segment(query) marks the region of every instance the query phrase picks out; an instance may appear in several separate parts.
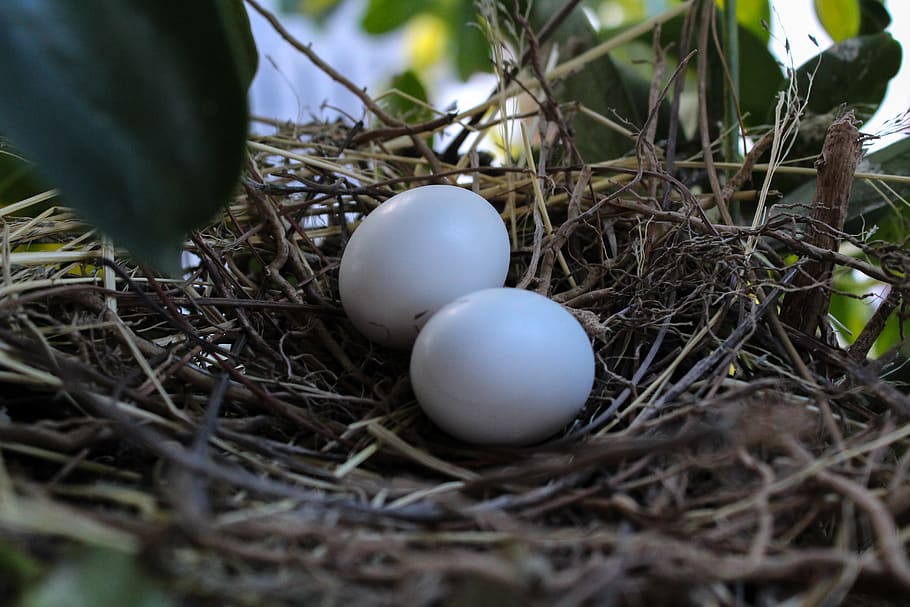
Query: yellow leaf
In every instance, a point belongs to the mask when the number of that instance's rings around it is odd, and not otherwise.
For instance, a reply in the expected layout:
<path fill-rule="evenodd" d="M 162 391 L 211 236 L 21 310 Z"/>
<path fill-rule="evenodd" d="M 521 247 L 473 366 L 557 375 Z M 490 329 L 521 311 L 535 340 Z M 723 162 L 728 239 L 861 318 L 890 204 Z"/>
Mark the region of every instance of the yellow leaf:
<path fill-rule="evenodd" d="M 825 30 L 836 43 L 857 35 L 860 29 L 861 13 L 859 0 L 814 0 L 815 13 Z"/>
<path fill-rule="evenodd" d="M 762 22 L 770 23 L 771 17 L 769 2 L 768 0 L 736 0 L 736 14 L 738 23 L 753 33 L 760 39 L 766 41 L 768 40 L 769 34 Z M 717 0 L 717 6 L 723 11 L 725 4 L 724 0 Z"/>
<path fill-rule="evenodd" d="M 301 11 L 306 15 L 319 15 L 334 7 L 338 2 L 338 0 L 300 0 L 299 5 L 300 3 Z"/>
<path fill-rule="evenodd" d="M 53 262 L 58 260 L 54 253 L 60 252 L 64 245 L 61 243 L 30 243 L 16 246 L 12 250 L 15 260 L 15 254 L 20 253 L 48 253 L 46 260 L 47 265 L 55 271 L 59 271 L 65 266 L 61 264 L 54 264 Z M 103 275 L 104 269 L 90 264 L 68 261 L 70 265 L 66 275 L 84 277 L 88 276 Z M 73 250 L 68 252 L 72 254 Z"/>
<path fill-rule="evenodd" d="M 447 23 L 437 16 L 426 13 L 422 13 L 409 20 L 406 26 L 404 34 L 405 44 L 413 69 L 419 73 L 425 71 L 440 61 L 446 49 L 449 35 L 449 28 Z"/>

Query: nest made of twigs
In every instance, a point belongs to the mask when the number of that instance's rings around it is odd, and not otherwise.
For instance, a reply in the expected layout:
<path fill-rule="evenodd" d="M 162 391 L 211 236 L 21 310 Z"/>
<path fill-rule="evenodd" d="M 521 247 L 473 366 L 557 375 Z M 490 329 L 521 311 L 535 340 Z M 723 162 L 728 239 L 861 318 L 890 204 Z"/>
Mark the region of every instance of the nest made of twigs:
<path fill-rule="evenodd" d="M 37 208 L 49 195 L 3 211 L 4 276 L 0 291 L 0 536 L 53 563 L 73 543 L 140 553 L 188 604 L 529 605 L 822 603 L 864 593 L 884 598 L 910 593 L 908 560 L 910 398 L 878 375 L 879 365 L 820 337 L 787 330 L 775 316 L 795 274 L 786 257 L 827 258 L 905 289 L 900 273 L 882 269 L 910 266 L 906 249 L 861 241 L 862 261 L 805 245 L 794 229 L 807 221 L 796 214 L 747 228 L 725 224 L 713 214 L 711 196 L 696 194 L 648 153 L 596 166 L 484 166 L 474 152 L 449 163 L 412 145 L 446 120 L 410 129 L 365 129 L 339 122 L 276 126 L 273 134 L 254 138 L 242 189 L 223 214 L 186 243 L 194 256 L 184 280 L 166 280 L 117 256 L 62 207 Z M 509 285 L 537 290 L 566 306 L 583 324 L 595 347 L 598 377 L 586 408 L 567 429 L 541 445 L 520 449 L 481 448 L 457 442 L 433 427 L 417 406 L 407 378 L 408 354 L 372 345 L 354 330 L 338 304 L 338 260 L 356 221 L 396 192 L 435 180 L 461 184 L 485 196 L 502 214 L 513 240 Z M 755 192 L 729 192 L 745 200 Z"/>

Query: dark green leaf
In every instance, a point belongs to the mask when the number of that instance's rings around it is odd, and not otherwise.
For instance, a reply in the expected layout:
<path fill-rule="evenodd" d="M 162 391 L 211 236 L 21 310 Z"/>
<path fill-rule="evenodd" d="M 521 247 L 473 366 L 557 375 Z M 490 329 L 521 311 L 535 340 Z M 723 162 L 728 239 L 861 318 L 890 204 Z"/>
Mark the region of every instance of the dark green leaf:
<path fill-rule="evenodd" d="M 746 127 L 766 123 L 773 110 L 778 92 L 781 88 L 782 71 L 777 61 L 768 49 L 766 43 L 750 29 L 740 25 L 738 33 L 739 43 L 740 80 L 739 103 Z M 722 114 L 726 77 L 716 48 L 712 43 L 709 50 L 710 81 L 708 86 L 709 94 L 709 107 L 716 109 L 719 118 Z M 683 25 L 683 16 L 668 21 L 662 28 L 661 43 L 666 46 L 671 45 L 671 52 L 678 47 Z M 717 22 L 720 26 L 725 20 L 718 14 Z M 695 59 L 690 63 L 690 71 L 694 73 Z"/>
<path fill-rule="evenodd" d="M 814 0 L 814 7 L 816 15 L 825 30 L 835 42 L 840 42 L 856 36 L 860 30 L 861 17 L 860 0 Z"/>
<path fill-rule="evenodd" d="M 761 124 L 766 116 L 772 111 L 777 99 L 778 86 L 782 73 L 779 65 L 768 49 L 765 42 L 759 38 L 750 30 L 741 27 L 739 31 L 740 65 L 740 89 L 738 97 L 741 111 L 745 116 L 744 121 L 747 127 Z M 714 88 L 720 84 L 714 83 Z"/>
<path fill-rule="evenodd" d="M 4 0 L 0 22 L 0 78 L 5 85 L 0 101 L 0 128 L 83 215 L 140 258 L 174 275 L 179 272 L 179 248 L 187 231 L 209 219 L 228 198 L 236 184 L 244 152 L 247 121 L 246 90 L 235 61 L 235 50 L 221 13 L 230 6 L 218 0 L 196 0 L 192 2 L 128 0 L 113 3 L 100 0 Z"/>
<path fill-rule="evenodd" d="M 383 97 L 381 103 L 384 110 L 394 116 L 407 122 L 415 123 L 432 118 L 432 113 L 427 106 L 417 102 L 429 102 L 426 90 L 418 75 L 412 70 L 408 70 L 394 77 L 389 87 L 403 94 L 392 93 Z"/>
<path fill-rule="evenodd" d="M 577 102 L 612 120 L 619 122 L 635 133 L 644 126 L 647 119 L 650 87 L 649 82 L 629 67 L 614 61 L 607 55 L 588 64 L 578 73 L 568 78 L 557 88 L 561 99 Z M 621 157 L 634 148 L 635 141 L 599 123 L 586 115 L 577 114 L 572 121 L 576 146 L 586 162 L 596 162 Z M 665 104 L 661 109 L 659 119 L 659 132 L 666 132 L 668 110 Z"/>
<path fill-rule="evenodd" d="M 575 39 L 579 39 L 579 44 L 590 42 L 596 34 L 590 22 L 580 8 L 576 8 L 561 24 L 549 38 L 563 44 Z M 534 31 L 539 31 L 555 12 L 559 10 L 564 4 L 563 0 L 527 0 L 521 3 L 521 10 L 526 12 L 528 4 L 530 4 L 529 22 Z"/>
<path fill-rule="evenodd" d="M 27 594 L 20 607 L 171 607 L 176 604 L 168 593 L 145 574 L 131 557 L 115 552 L 96 550 L 83 552 L 63 562 L 36 588 Z"/>
<path fill-rule="evenodd" d="M 40 572 L 40 566 L 26 553 L 12 544 L 0 541 L 0 597 L 4 597 L 7 601 L 11 601 L 21 593 L 24 588 L 38 579 Z"/>
<path fill-rule="evenodd" d="M 896 197 L 910 198 L 910 184 L 894 183 L 887 184 L 891 191 L 880 184 L 858 180 L 853 183 L 845 229 L 849 233 L 855 234 L 878 227 L 873 238 L 899 242 L 910 235 L 910 209 Z M 910 154 L 910 137 L 897 142 L 864 158 L 858 168 L 859 172 L 910 176 L 910 165 L 906 162 Z M 814 198 L 816 187 L 815 179 L 808 181 L 786 195 L 780 202 L 780 208 L 785 209 L 787 213 L 799 212 L 798 208 L 790 208 L 791 205 L 808 205 Z"/>
<path fill-rule="evenodd" d="M 489 44 L 479 27 L 476 26 L 477 16 L 473 0 L 459 0 L 453 22 L 453 30 L 449 36 L 454 48 L 456 71 L 461 80 L 466 80 L 474 73 L 491 71 L 492 67 Z"/>
<path fill-rule="evenodd" d="M 225 29 L 242 81 L 247 89 L 250 86 L 258 68 L 258 53 L 255 41 L 253 37 L 247 11 L 243 0 L 223 0 L 219 5 L 219 13 L 224 22 Z"/>
<path fill-rule="evenodd" d="M 0 205 L 5 205 L 28 198 L 49 189 L 41 180 L 34 165 L 11 150 L 0 149 Z"/>
<path fill-rule="evenodd" d="M 821 150 L 827 129 L 843 105 L 854 110 L 858 119 L 865 122 L 875 113 L 884 97 L 888 83 L 899 69 L 902 54 L 900 46 L 887 32 L 873 35 L 856 37 L 832 46 L 822 54 L 820 65 L 818 56 L 808 61 L 796 71 L 801 95 L 809 94 L 807 109 L 801 120 L 799 135 L 794 147 L 790 151 L 790 158 L 815 157 Z M 787 193 L 805 182 L 805 178 L 781 175 L 776 181 L 777 188 Z M 818 67 L 810 92 L 809 85 L 809 75 Z M 783 87 L 787 84 L 782 80 L 779 87 Z"/>
<path fill-rule="evenodd" d="M 902 53 L 900 44 L 893 39 L 890 34 L 885 32 L 873 35 L 855 37 L 834 45 L 822 53 L 820 66 L 817 57 L 809 60 L 796 71 L 801 93 L 809 91 L 809 76 L 818 67 L 809 96 L 807 110 L 815 114 L 827 114 L 844 104 L 856 109 L 857 117 L 864 119 L 870 117 L 883 98 L 890 80 L 896 75 L 901 63 Z"/>
<path fill-rule="evenodd" d="M 554 91 L 561 102 L 578 103 L 624 126 L 634 132 L 643 127 L 648 114 L 649 81 L 632 68 L 608 56 L 603 56 L 586 64 L 582 69 L 556 85 Z M 571 121 L 576 147 L 586 162 L 595 162 L 620 157 L 634 148 L 635 141 L 581 113 L 576 113 Z M 581 54 L 599 42 L 598 36 L 582 11 L 576 10 L 551 36 L 552 43 L 559 44 L 562 55 L 571 56 Z M 540 0 L 532 4 L 530 25 L 537 31 L 562 4 L 560 0 Z M 666 105 L 661 108 L 660 117 L 665 119 L 668 114 Z M 602 32 L 603 36 L 609 36 L 610 32 Z"/>
<path fill-rule="evenodd" d="M 802 120 L 799 136 L 795 146 L 791 151 L 791 157 L 801 157 L 812 156 L 820 152 L 827 128 L 843 104 L 854 110 L 858 119 L 865 122 L 875 113 L 885 94 L 888 83 L 899 69 L 902 54 L 900 46 L 887 32 L 873 35 L 856 37 L 834 45 L 822 53 L 820 64 L 818 56 L 809 60 L 796 71 L 800 93 L 809 95 L 806 112 Z M 810 89 L 810 76 L 817 66 L 816 73 Z M 784 190 L 794 187 L 792 182 Z M 786 85 L 782 80 L 781 87 Z"/>
<path fill-rule="evenodd" d="M 878 0 L 861 0 L 861 21 L 859 34 L 864 35 L 874 34 L 884 31 L 891 23 L 892 19 L 886 7 Z"/>
<path fill-rule="evenodd" d="M 879 226 L 879 231 L 873 236 L 893 242 L 899 242 L 910 237 L 910 208 L 897 197 L 910 200 L 910 184 L 900 183 L 889 183 L 887 187 L 863 180 L 854 183 L 852 191 L 846 229 L 856 232 L 874 225 Z M 910 155 L 910 139 L 903 139 L 865 157 L 858 170 L 864 172 L 883 174 L 910 176 L 910 164 L 906 161 Z"/>
<path fill-rule="evenodd" d="M 428 0 L 370 0 L 362 20 L 362 27 L 368 34 L 380 34 L 387 33 L 403 25 L 414 15 L 427 9 L 429 4 Z"/>
<path fill-rule="evenodd" d="M 736 0 L 736 14 L 738 23 L 742 26 L 747 29 L 766 45 L 770 38 L 770 32 L 763 25 L 763 23 L 770 23 L 771 17 L 770 5 L 768 0 Z M 717 2 L 720 9 L 724 8 L 724 2 Z"/>

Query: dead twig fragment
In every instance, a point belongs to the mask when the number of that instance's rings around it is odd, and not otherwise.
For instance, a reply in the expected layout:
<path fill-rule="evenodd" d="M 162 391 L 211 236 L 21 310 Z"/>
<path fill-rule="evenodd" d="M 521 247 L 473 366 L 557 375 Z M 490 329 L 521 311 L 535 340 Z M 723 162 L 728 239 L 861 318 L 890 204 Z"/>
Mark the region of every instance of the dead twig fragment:
<path fill-rule="evenodd" d="M 843 230 L 855 171 L 862 154 L 862 142 L 853 112 L 849 111 L 832 123 L 828 129 L 821 154 L 815 164 L 817 172 L 817 189 L 813 202 L 805 239 L 808 244 L 832 252 L 837 251 L 839 240 L 838 234 Z M 822 325 L 830 304 L 831 286 L 834 264 L 829 260 L 808 259 L 794 281 L 794 291 L 785 297 L 781 310 L 780 317 L 783 322 L 796 330 L 812 335 Z"/>

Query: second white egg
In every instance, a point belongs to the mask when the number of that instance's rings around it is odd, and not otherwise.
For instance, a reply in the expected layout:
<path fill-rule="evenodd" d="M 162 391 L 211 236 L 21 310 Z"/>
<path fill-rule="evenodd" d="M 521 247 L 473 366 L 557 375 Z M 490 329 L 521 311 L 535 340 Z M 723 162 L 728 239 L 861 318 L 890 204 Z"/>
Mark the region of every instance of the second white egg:
<path fill-rule="evenodd" d="M 439 310 L 421 331 L 414 346 L 410 366 L 411 383 L 422 409 L 439 427 L 457 438 L 472 443 L 492 445 L 525 445 L 540 441 L 559 431 L 577 415 L 586 403 L 595 378 L 595 357 L 588 336 L 577 320 L 559 304 L 534 292 L 509 287 L 478 291 L 461 297 Z"/>

